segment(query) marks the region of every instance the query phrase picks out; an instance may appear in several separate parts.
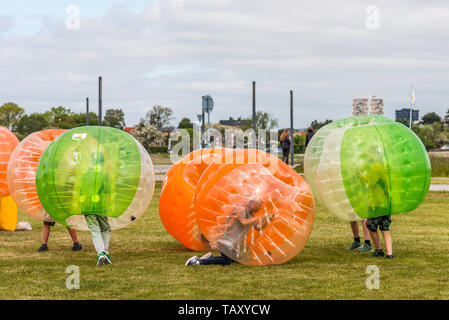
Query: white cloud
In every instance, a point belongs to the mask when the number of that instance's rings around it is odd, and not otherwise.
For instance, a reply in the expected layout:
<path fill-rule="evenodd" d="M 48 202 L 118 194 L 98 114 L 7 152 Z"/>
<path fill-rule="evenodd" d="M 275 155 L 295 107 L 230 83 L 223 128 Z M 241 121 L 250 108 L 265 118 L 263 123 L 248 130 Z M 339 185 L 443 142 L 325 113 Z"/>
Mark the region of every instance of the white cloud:
<path fill-rule="evenodd" d="M 282 126 L 288 125 L 288 92 L 295 89 L 296 121 L 298 127 L 306 127 L 313 119 L 340 118 L 351 115 L 351 97 L 367 91 L 385 98 L 388 116 L 393 117 L 395 108 L 407 106 L 411 83 L 416 86 L 417 104 L 423 112 L 434 111 L 443 114 L 449 107 L 445 102 L 448 98 L 449 67 L 448 50 L 449 5 L 442 1 L 371 1 L 349 0 L 345 1 L 229 0 L 162 0 L 148 6 L 139 14 L 128 12 L 124 6 L 116 5 L 109 8 L 103 17 L 81 16 L 81 30 L 67 30 L 64 23 L 65 17 L 44 19 L 42 30 L 32 36 L 8 34 L 0 40 L 0 101 L 17 100 L 28 112 L 45 110 L 52 106 L 64 105 L 78 111 L 82 111 L 86 95 L 95 101 L 97 94 L 97 77 L 102 74 L 104 81 L 104 107 L 124 107 L 128 125 L 135 124 L 154 103 L 173 107 L 178 121 L 186 116 L 194 120 L 201 107 L 201 95 L 211 94 L 217 103 L 211 120 L 249 115 L 251 111 L 251 81 L 256 79 L 258 90 L 257 103 L 259 108 L 276 115 Z M 380 30 L 369 30 L 365 27 L 366 5 L 377 5 L 380 10 Z"/>

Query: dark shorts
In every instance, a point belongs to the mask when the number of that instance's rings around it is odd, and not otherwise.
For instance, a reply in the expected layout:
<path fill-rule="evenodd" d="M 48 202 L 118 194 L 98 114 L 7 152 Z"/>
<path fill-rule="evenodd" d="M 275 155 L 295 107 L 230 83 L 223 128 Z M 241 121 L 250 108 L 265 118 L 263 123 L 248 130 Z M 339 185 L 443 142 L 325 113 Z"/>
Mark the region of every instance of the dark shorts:
<path fill-rule="evenodd" d="M 44 225 L 49 225 L 47 226 L 54 227 L 55 226 L 55 222 L 50 222 L 44 221 Z"/>
<path fill-rule="evenodd" d="M 382 231 L 389 231 L 389 228 L 391 224 L 391 215 L 385 215 L 387 216 L 383 216 L 375 218 L 368 218 L 367 220 L 367 224 L 366 224 L 368 229 L 373 232 L 377 232 L 378 228 Z"/>

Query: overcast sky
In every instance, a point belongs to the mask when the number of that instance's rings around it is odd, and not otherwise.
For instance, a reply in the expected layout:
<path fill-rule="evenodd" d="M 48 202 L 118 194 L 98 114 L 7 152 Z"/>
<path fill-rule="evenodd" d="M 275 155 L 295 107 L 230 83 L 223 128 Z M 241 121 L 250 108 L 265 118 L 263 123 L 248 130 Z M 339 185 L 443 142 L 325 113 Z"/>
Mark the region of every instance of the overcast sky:
<path fill-rule="evenodd" d="M 57 1 L 0 0 L 0 102 L 15 101 L 29 113 L 44 111 L 60 104 L 77 112 L 83 111 L 85 97 L 91 97 L 91 108 L 97 108 L 97 77 L 103 75 L 104 108 L 124 108 L 127 126 L 133 126 L 153 105 L 158 104 L 172 108 L 176 116 L 175 125 L 185 116 L 194 121 L 201 110 L 201 97 L 206 94 L 212 95 L 216 103 L 211 121 L 251 115 L 251 81 L 257 81 L 257 108 L 275 115 L 282 127 L 289 125 L 289 90 L 295 91 L 295 128 L 305 128 L 312 120 L 338 119 L 351 116 L 353 96 L 368 93 L 385 98 L 386 117 L 394 118 L 394 110 L 409 106 L 411 85 L 415 86 L 417 107 L 424 113 L 434 111 L 443 116 L 449 107 L 449 1 L 381 0 L 320 0 L 316 1 L 284 0 L 108 0 Z M 69 5 L 76 5 L 81 13 L 79 29 L 73 28 L 72 11 L 65 11 Z"/>

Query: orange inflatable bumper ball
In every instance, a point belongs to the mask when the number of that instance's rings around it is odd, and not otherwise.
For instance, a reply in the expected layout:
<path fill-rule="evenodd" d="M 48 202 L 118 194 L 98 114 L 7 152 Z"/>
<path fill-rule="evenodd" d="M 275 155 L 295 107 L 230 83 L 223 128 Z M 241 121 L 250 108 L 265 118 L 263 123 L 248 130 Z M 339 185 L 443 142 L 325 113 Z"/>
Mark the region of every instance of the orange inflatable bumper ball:
<path fill-rule="evenodd" d="M 0 198 L 6 197 L 10 194 L 7 181 L 7 173 L 9 160 L 11 155 L 16 147 L 19 143 L 19 141 L 15 135 L 11 131 L 4 127 L 0 127 Z"/>
<path fill-rule="evenodd" d="M 222 252 L 234 260 L 247 265 L 260 265 L 281 264 L 287 262 L 299 253 L 306 243 L 311 231 L 314 219 L 315 205 L 311 189 L 307 183 L 292 169 L 276 158 L 258 150 L 234 150 L 234 156 L 233 163 L 225 162 L 220 164 L 214 163 L 207 168 L 201 177 L 196 193 L 195 207 L 198 224 L 202 233 L 210 243 L 211 247 Z"/>
<path fill-rule="evenodd" d="M 50 143 L 66 131 L 64 130 L 53 129 L 51 130 L 46 130 L 34 133 L 25 138 L 16 148 L 10 157 L 8 169 L 8 184 L 11 195 L 21 210 L 33 217 L 40 220 L 44 220 L 47 214 L 43 208 L 39 199 L 36 188 L 36 174 L 38 165 L 42 154 Z"/>
<path fill-rule="evenodd" d="M 195 251 L 202 251 L 208 248 L 208 242 L 201 233 L 197 223 L 194 207 L 194 198 L 199 179 L 204 171 L 214 160 L 221 159 L 226 149 L 218 148 L 216 149 L 208 149 L 196 150 L 171 167 L 165 176 L 162 188 L 159 205 L 159 210 L 161 221 L 168 232 L 176 239 L 189 249 Z"/>

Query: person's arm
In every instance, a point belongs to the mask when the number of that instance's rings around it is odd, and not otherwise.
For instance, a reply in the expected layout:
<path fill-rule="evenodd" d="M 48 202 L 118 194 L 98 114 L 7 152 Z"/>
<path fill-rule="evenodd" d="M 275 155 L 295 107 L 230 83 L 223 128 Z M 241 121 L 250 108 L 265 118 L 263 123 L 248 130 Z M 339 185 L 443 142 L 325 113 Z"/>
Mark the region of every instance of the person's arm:
<path fill-rule="evenodd" d="M 269 215 L 258 216 L 251 218 L 239 220 L 241 224 L 245 226 L 259 222 L 259 224 L 263 224 L 265 222 L 266 224 L 267 220 L 268 220 L 273 217 L 273 214 L 269 214 Z"/>

